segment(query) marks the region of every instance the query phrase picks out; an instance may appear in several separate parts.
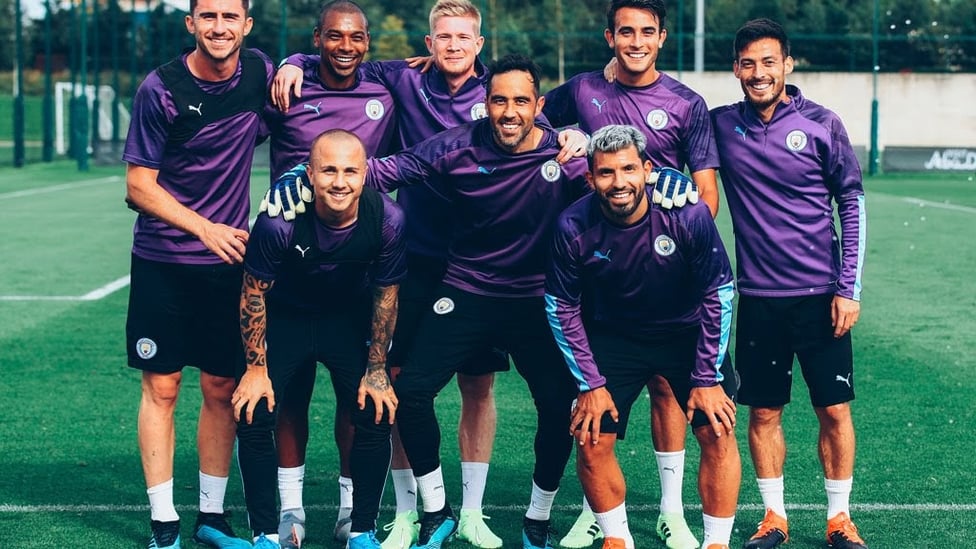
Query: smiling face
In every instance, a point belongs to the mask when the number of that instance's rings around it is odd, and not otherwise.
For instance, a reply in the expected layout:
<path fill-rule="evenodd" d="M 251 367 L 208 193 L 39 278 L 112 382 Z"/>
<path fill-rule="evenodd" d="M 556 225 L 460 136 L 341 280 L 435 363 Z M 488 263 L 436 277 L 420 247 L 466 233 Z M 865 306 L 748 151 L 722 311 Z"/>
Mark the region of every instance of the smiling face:
<path fill-rule="evenodd" d="M 520 70 L 512 70 L 507 72 L 492 75 L 489 84 L 487 99 L 487 108 L 495 141 L 501 147 L 510 153 L 524 152 L 535 147 L 535 141 L 528 138 L 535 128 L 534 120 L 541 112 L 545 99 L 538 95 L 530 73 Z"/>
<path fill-rule="evenodd" d="M 657 15 L 648 10 L 628 7 L 618 9 L 614 17 L 614 29 L 605 29 L 605 37 L 609 46 L 614 52 L 617 63 L 617 78 L 621 83 L 631 86 L 647 86 L 657 79 L 656 61 L 659 51 L 666 39 L 667 31 L 661 28 Z"/>
<path fill-rule="evenodd" d="M 356 72 L 363 60 L 369 48 L 370 40 L 366 18 L 362 13 L 351 10 L 332 9 L 324 15 L 313 35 L 313 42 L 321 55 L 320 76 L 325 85 L 334 89 L 346 89 L 354 85 L 356 80 Z"/>
<path fill-rule="evenodd" d="M 349 225 L 357 219 L 359 198 L 362 193 L 366 172 L 366 152 L 361 142 L 352 133 L 337 131 L 328 133 L 316 139 L 311 148 L 307 173 L 315 193 L 315 209 L 318 216 L 330 226 L 340 228 Z"/>
<path fill-rule="evenodd" d="M 236 64 L 244 38 L 251 30 L 253 23 L 241 0 L 198 0 L 192 13 L 185 17 L 186 30 L 195 37 L 196 45 L 196 52 L 208 65 L 219 66 L 231 63 Z"/>
<path fill-rule="evenodd" d="M 476 59 L 481 50 L 484 43 L 484 37 L 480 36 L 477 19 L 469 16 L 441 16 L 434 21 L 430 35 L 425 37 L 425 42 L 432 56 L 435 66 L 449 78 L 465 78 L 476 75 L 475 66 Z"/>
<path fill-rule="evenodd" d="M 775 111 L 775 107 L 782 101 L 789 100 L 785 91 L 785 77 L 793 71 L 794 64 L 791 56 L 784 56 L 782 44 L 774 38 L 761 38 L 746 45 L 739 51 L 733 65 L 733 70 L 747 99 L 754 107 L 762 120 L 768 122 Z"/>
<path fill-rule="evenodd" d="M 617 151 L 607 152 L 597 151 L 593 153 L 591 170 L 587 172 L 586 177 L 600 203 L 601 209 L 605 216 L 615 223 L 623 225 L 629 225 L 641 219 L 648 209 L 645 189 L 647 180 L 652 168 L 650 161 L 642 160 L 636 146 L 631 145 Z"/>

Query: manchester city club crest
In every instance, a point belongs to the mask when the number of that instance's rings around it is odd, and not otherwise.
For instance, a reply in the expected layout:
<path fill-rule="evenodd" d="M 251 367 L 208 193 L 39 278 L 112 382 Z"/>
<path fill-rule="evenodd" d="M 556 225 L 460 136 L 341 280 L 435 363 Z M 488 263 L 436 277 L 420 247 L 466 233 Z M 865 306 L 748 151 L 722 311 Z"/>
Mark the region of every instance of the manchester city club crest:
<path fill-rule="evenodd" d="M 470 114 L 471 120 L 478 120 L 487 117 L 486 105 L 482 101 L 473 105 L 470 110 Z"/>
<path fill-rule="evenodd" d="M 662 256 L 669 256 L 676 251 L 676 245 L 673 239 L 666 235 L 661 235 L 654 239 L 654 249 L 656 253 Z"/>
<path fill-rule="evenodd" d="M 441 315 L 445 315 L 453 311 L 455 307 L 453 300 L 447 297 L 441 297 L 435 302 L 433 306 L 433 310 L 436 314 Z"/>
<path fill-rule="evenodd" d="M 649 112 L 646 117 L 646 122 L 649 127 L 655 130 L 661 130 L 667 126 L 669 119 L 668 115 L 663 109 L 656 109 Z"/>
<path fill-rule="evenodd" d="M 157 344 L 152 339 L 146 338 L 141 338 L 135 344 L 137 353 L 140 358 L 148 360 L 155 356 L 157 352 Z"/>
<path fill-rule="evenodd" d="M 796 152 L 803 150 L 806 146 L 808 141 L 807 135 L 801 130 L 793 130 L 787 136 L 786 141 L 786 145 L 789 150 Z"/>
<path fill-rule="evenodd" d="M 379 120 L 385 115 L 385 108 L 382 102 L 375 99 L 370 99 L 365 106 L 365 113 L 368 118 L 372 120 Z"/>
<path fill-rule="evenodd" d="M 560 178 L 561 170 L 559 163 L 554 160 L 549 160 L 542 165 L 541 170 L 542 177 L 547 181 L 554 182 Z"/>

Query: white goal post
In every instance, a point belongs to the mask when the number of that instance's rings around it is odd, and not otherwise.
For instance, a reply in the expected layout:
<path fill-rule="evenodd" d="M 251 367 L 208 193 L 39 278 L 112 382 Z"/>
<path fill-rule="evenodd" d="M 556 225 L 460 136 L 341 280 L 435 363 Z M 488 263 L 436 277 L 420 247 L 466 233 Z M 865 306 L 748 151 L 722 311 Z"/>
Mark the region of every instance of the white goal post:
<path fill-rule="evenodd" d="M 55 82 L 55 147 L 57 154 L 63 155 L 67 153 L 70 141 L 69 103 L 72 96 L 73 87 L 77 95 L 81 96 L 82 86 L 63 81 Z M 104 141 L 111 140 L 113 134 L 112 121 L 112 109 L 116 94 L 114 89 L 107 85 L 100 85 L 98 89 L 99 108 L 97 128 L 99 138 Z M 120 101 L 118 108 L 119 132 L 120 138 L 124 139 L 130 120 L 130 113 Z M 85 85 L 85 92 L 88 102 L 89 111 L 93 107 L 96 89 L 94 85 Z M 89 152 L 92 148 L 91 143 L 93 132 L 96 128 L 89 127 L 89 134 L 86 140 Z"/>

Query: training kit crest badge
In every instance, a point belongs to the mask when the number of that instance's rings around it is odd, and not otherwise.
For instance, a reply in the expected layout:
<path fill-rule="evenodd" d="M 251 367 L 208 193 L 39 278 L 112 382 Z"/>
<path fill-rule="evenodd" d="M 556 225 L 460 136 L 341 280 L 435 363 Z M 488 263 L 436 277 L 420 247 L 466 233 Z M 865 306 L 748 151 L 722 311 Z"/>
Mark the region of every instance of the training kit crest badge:
<path fill-rule="evenodd" d="M 436 314 L 440 315 L 444 315 L 449 313 L 453 311 L 455 307 L 453 300 L 447 297 L 441 297 L 435 302 L 433 306 L 433 310 Z"/>
<path fill-rule="evenodd" d="M 656 253 L 662 256 L 668 256 L 674 253 L 676 249 L 676 245 L 673 239 L 666 235 L 661 235 L 654 239 L 654 249 Z"/>
<path fill-rule="evenodd" d="M 139 357 L 146 360 L 150 359 L 156 355 L 157 351 L 157 344 L 152 339 L 146 338 L 140 338 L 136 343 L 136 351 Z"/>
<path fill-rule="evenodd" d="M 478 120 L 487 117 L 486 105 L 482 101 L 473 105 L 470 110 L 470 114 L 471 120 Z"/>
<path fill-rule="evenodd" d="M 554 160 L 549 160 L 542 165 L 541 170 L 542 177 L 549 182 L 555 182 L 560 178 L 561 172 L 561 168 L 558 162 Z"/>
<path fill-rule="evenodd" d="M 661 130 L 667 126 L 669 119 L 668 115 L 663 109 L 654 109 L 647 114 L 646 118 L 646 122 L 649 127 L 655 130 Z"/>
<path fill-rule="evenodd" d="M 793 130 L 787 136 L 786 141 L 786 145 L 789 150 L 796 152 L 803 150 L 806 146 L 808 141 L 807 135 L 801 130 Z"/>
<path fill-rule="evenodd" d="M 372 120 L 379 120 L 385 115 L 385 108 L 382 102 L 376 99 L 370 99 L 365 106 L 365 113 L 368 118 Z"/>

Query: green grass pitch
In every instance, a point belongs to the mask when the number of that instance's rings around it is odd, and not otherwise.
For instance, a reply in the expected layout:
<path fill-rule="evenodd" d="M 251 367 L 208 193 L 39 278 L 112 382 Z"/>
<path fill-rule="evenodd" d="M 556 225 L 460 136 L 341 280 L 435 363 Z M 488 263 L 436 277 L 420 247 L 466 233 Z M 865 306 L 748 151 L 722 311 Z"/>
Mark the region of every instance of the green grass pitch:
<path fill-rule="evenodd" d="M 125 366 L 124 338 L 129 252 L 134 214 L 124 206 L 124 174 L 120 166 L 79 173 L 71 163 L 0 169 L 0 402 L 0 548 L 144 547 L 148 532 L 148 508 L 135 439 L 140 375 Z M 869 244 L 865 263 L 862 317 L 854 336 L 858 397 L 854 404 L 858 444 L 852 514 L 872 549 L 969 547 L 976 522 L 976 477 L 974 473 L 976 358 L 970 346 L 976 333 L 976 184 L 971 173 L 944 175 L 901 175 L 866 178 Z M 520 521 L 529 494 L 534 416 L 525 386 L 515 373 L 499 374 L 496 384 L 500 427 L 485 500 L 491 525 L 510 547 L 518 545 Z M 816 422 L 800 379 L 784 420 L 788 449 L 786 480 L 792 549 L 824 547 L 825 499 L 816 449 Z M 337 463 L 331 432 L 333 400 L 326 376 L 320 376 L 313 405 L 305 500 L 310 509 L 308 547 L 329 549 L 337 499 Z M 628 439 L 618 446 L 629 487 L 630 522 L 640 549 L 664 547 L 654 536 L 658 485 L 649 443 L 646 401 L 637 403 Z M 200 404 L 197 372 L 188 368 L 178 409 L 175 495 L 184 520 L 184 539 L 188 538 L 196 501 L 195 417 Z M 733 547 L 739 547 L 763 514 L 745 439 L 746 410 L 740 408 L 738 434 L 744 469 Z M 444 433 L 443 458 L 451 501 L 460 502 L 458 457 L 454 437 L 458 406 L 457 390 L 450 384 L 437 401 Z M 580 508 L 581 492 L 570 465 L 555 504 L 554 525 L 564 533 Z M 697 452 L 690 436 L 684 495 L 691 529 L 702 534 L 695 481 Z M 227 494 L 236 530 L 247 532 L 236 471 Z M 393 491 L 387 491 L 380 524 L 392 519 Z M 727 243 L 732 243 L 728 215 L 724 210 L 718 219 Z M 267 183 L 267 172 L 254 172 L 255 197 Z"/>

